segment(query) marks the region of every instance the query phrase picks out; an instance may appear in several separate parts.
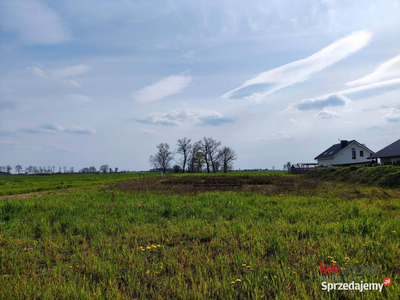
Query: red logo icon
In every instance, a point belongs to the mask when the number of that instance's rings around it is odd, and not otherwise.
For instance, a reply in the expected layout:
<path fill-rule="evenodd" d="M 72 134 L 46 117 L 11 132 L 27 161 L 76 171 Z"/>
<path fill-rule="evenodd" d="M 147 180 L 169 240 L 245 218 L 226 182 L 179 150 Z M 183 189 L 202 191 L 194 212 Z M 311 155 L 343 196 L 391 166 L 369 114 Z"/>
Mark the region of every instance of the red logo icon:
<path fill-rule="evenodd" d="M 388 277 L 387 277 L 383 279 L 383 284 L 386 286 L 390 286 L 392 282 L 390 278 Z"/>

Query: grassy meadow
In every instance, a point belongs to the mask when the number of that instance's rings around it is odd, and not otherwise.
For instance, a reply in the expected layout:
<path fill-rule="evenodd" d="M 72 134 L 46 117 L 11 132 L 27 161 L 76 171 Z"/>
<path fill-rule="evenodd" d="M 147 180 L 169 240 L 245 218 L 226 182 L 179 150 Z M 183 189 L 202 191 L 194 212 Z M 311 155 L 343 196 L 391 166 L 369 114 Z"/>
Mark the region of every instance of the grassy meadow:
<path fill-rule="evenodd" d="M 204 175 L 154 176 L 139 180 L 137 174 L 24 176 L 0 176 L 0 250 L 0 299 L 400 299 L 400 190 L 320 180 L 278 172 L 239 173 L 224 175 Z M 384 277 L 391 277 L 393 284 L 383 288 L 382 293 L 375 291 L 321 291 L 320 260 L 326 265 L 380 265 L 381 274 L 363 275 L 361 281 L 381 283 Z M 29 195 L 17 195 L 27 192 L 37 192 Z M 66 185 L 73 189 L 57 188 Z"/>

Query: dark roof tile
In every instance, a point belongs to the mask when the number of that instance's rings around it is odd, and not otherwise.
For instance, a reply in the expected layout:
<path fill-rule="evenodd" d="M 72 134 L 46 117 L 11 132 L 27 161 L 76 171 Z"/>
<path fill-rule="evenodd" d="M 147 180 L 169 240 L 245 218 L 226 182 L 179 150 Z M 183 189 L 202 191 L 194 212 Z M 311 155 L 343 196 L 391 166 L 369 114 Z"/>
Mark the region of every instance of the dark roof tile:
<path fill-rule="evenodd" d="M 384 148 L 377 152 L 373 154 L 368 157 L 370 159 L 385 157 L 393 157 L 400 156 L 400 139 L 398 140 Z"/>

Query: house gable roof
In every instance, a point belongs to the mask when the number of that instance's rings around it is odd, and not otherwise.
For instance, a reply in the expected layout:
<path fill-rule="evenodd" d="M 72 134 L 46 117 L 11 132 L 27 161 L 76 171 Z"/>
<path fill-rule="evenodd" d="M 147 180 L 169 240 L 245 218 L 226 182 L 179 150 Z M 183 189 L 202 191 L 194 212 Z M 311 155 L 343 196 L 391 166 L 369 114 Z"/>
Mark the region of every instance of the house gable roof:
<path fill-rule="evenodd" d="M 399 139 L 386 147 L 375 153 L 369 156 L 368 159 L 371 159 L 385 157 L 391 157 L 400 156 L 400 139 Z"/>
<path fill-rule="evenodd" d="M 365 145 L 361 144 L 355 140 L 349 140 L 347 146 L 343 148 L 341 147 L 341 143 L 335 144 L 333 145 L 329 148 L 313 159 L 316 159 L 314 160 L 321 159 L 326 159 L 334 157 L 336 155 L 343 150 L 349 147 L 351 144 L 356 143 L 361 147 L 365 148 L 367 150 L 372 153 L 374 152 L 369 149 Z"/>

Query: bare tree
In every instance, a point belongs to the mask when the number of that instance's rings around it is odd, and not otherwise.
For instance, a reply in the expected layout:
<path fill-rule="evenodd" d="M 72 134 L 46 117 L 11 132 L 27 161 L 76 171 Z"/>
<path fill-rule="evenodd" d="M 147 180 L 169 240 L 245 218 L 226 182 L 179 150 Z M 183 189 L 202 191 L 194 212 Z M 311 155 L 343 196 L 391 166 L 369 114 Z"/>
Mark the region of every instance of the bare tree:
<path fill-rule="evenodd" d="M 149 161 L 156 169 L 162 169 L 163 173 L 165 173 L 167 168 L 169 168 L 171 162 L 173 158 L 173 155 L 171 151 L 169 151 L 170 146 L 166 143 L 159 143 L 161 144 L 157 145 L 158 150 L 157 154 L 150 156 Z"/>
<path fill-rule="evenodd" d="M 198 142 L 194 143 L 189 154 L 188 161 L 188 172 L 193 172 L 191 173 L 197 172 L 201 172 L 203 168 L 203 166 L 205 162 L 204 155 L 202 152 L 202 147 L 201 142 Z"/>
<path fill-rule="evenodd" d="M 218 142 L 212 138 L 207 138 L 205 136 L 201 142 L 202 151 L 204 155 L 205 163 L 206 161 L 207 172 L 210 173 L 210 166 L 212 167 L 212 171 L 216 174 L 216 167 L 215 163 L 218 159 L 218 153 L 219 147 L 221 144 L 221 142 Z"/>
<path fill-rule="evenodd" d="M 118 173 L 118 167 L 115 167 L 115 168 L 114 172 L 117 173 Z"/>
<path fill-rule="evenodd" d="M 178 146 L 177 153 L 179 153 L 183 155 L 182 164 L 182 172 L 185 173 L 187 160 L 189 154 L 192 147 L 191 143 L 190 145 L 191 139 L 187 139 L 186 137 L 182 139 L 180 139 L 178 140 L 177 145 Z"/>
<path fill-rule="evenodd" d="M 67 170 L 67 167 L 65 166 L 63 168 L 65 174 Z"/>
<path fill-rule="evenodd" d="M 70 173 L 72 173 L 73 175 L 74 171 L 74 167 L 70 167 Z"/>
<path fill-rule="evenodd" d="M 20 174 L 21 169 L 22 171 L 22 166 L 21 165 L 17 165 L 16 164 L 15 169 L 17 172 L 17 174 Z"/>
<path fill-rule="evenodd" d="M 13 168 L 9 165 L 7 165 L 6 168 L 7 173 L 10 174 L 10 173 L 12 169 Z"/>
<path fill-rule="evenodd" d="M 219 160 L 221 163 L 223 168 L 223 172 L 226 173 L 227 173 L 228 170 L 232 168 L 233 164 L 233 161 L 237 159 L 236 152 L 229 147 L 223 147 L 219 152 L 218 154 Z"/>
<path fill-rule="evenodd" d="M 99 170 L 105 174 L 105 172 L 106 174 L 109 168 L 109 166 L 107 165 L 102 165 Z"/>

